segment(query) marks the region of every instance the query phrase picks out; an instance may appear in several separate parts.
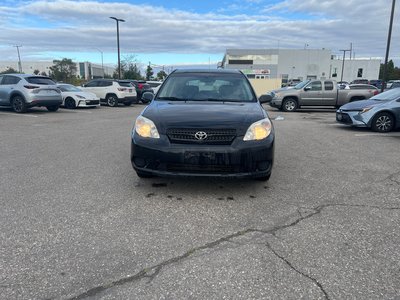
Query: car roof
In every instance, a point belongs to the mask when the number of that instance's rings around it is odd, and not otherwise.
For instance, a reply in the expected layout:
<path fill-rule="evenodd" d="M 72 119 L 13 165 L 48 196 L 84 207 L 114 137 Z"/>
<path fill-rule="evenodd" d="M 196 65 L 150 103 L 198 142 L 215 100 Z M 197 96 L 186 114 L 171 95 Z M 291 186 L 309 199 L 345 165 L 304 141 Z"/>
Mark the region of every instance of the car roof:
<path fill-rule="evenodd" d="M 49 78 L 51 77 L 41 75 L 29 74 L 12 73 L 11 73 L 7 74 L 0 74 L 3 75 L 9 75 L 23 77 L 23 78 L 30 77 L 36 77 Z"/>
<path fill-rule="evenodd" d="M 236 74 L 240 74 L 241 72 L 241 71 L 234 69 L 211 69 L 213 70 L 207 69 L 177 69 L 172 73 L 208 73 L 213 74 L 217 73 Z"/>

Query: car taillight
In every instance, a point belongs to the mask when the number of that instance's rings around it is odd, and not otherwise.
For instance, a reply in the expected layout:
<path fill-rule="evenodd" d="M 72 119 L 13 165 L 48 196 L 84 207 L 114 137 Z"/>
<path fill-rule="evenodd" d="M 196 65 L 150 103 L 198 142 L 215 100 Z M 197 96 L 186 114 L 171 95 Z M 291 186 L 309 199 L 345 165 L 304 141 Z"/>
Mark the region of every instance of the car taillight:
<path fill-rule="evenodd" d="M 24 85 L 25 88 L 29 89 L 33 89 L 40 88 L 39 86 L 28 85 Z"/>
<path fill-rule="evenodd" d="M 127 91 L 127 88 L 118 88 L 119 91 Z"/>
<path fill-rule="evenodd" d="M 143 89 L 143 84 L 139 83 L 138 86 L 139 89 Z"/>
<path fill-rule="evenodd" d="M 379 94 L 379 90 L 374 90 L 373 94 L 375 95 Z"/>

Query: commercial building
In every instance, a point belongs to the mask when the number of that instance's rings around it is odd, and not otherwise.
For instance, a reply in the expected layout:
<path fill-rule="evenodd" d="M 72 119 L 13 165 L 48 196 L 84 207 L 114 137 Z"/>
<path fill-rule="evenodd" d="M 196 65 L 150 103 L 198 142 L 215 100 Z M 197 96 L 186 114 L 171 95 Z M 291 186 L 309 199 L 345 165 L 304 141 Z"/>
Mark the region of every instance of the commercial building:
<path fill-rule="evenodd" d="M 332 54 L 331 50 L 325 49 L 310 49 L 227 49 L 220 67 L 231 69 L 238 69 L 244 72 L 258 91 L 258 85 L 263 89 L 275 89 L 286 83 L 291 79 L 298 79 L 302 80 L 311 79 L 332 79 L 340 81 L 343 76 L 343 81 L 351 82 L 355 79 L 378 79 L 381 60 L 377 59 L 345 59 L 343 75 L 342 74 L 343 59 Z M 268 79 L 262 83 L 263 79 Z"/>
<path fill-rule="evenodd" d="M 85 61 L 87 62 L 80 62 L 76 63 L 77 70 L 76 75 L 80 78 L 88 80 L 95 78 L 101 78 L 104 76 L 112 76 L 116 68 L 108 66 L 104 65 L 105 66 Z M 22 61 L 21 65 L 22 67 L 22 72 L 28 74 L 33 74 L 36 70 L 40 72 L 37 74 L 44 74 L 49 75 L 50 67 L 55 64 L 51 61 Z M 13 62 L 7 61 L 0 61 L 0 72 L 4 71 L 11 68 L 18 70 L 18 61 Z"/>

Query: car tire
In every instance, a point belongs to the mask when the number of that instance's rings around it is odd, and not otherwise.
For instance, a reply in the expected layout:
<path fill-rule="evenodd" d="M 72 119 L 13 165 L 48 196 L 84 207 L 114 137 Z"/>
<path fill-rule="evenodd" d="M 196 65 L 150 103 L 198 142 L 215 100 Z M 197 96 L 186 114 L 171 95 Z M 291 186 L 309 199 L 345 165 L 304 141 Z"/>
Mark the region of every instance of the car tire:
<path fill-rule="evenodd" d="M 376 132 L 380 132 L 384 133 L 385 132 L 389 132 L 393 130 L 395 121 L 393 115 L 387 112 L 381 112 L 376 115 L 373 119 L 371 125 L 372 130 Z"/>
<path fill-rule="evenodd" d="M 117 107 L 118 105 L 118 99 L 116 95 L 112 94 L 111 95 L 107 95 L 106 100 L 107 105 L 111 107 Z"/>
<path fill-rule="evenodd" d="M 14 112 L 19 113 L 25 113 L 27 110 L 27 104 L 26 106 L 25 100 L 22 96 L 16 95 L 18 96 L 14 96 L 11 100 L 11 105 Z"/>
<path fill-rule="evenodd" d="M 65 100 L 65 107 L 69 109 L 75 109 L 76 107 L 76 103 L 74 99 L 69 97 L 66 99 Z"/>
<path fill-rule="evenodd" d="M 152 175 L 149 173 L 148 173 L 141 171 L 136 171 L 138 177 L 141 178 L 151 178 L 154 176 Z"/>
<path fill-rule="evenodd" d="M 123 104 L 126 106 L 131 106 L 132 102 L 124 102 Z"/>
<path fill-rule="evenodd" d="M 47 110 L 53 112 L 55 112 L 59 109 L 59 105 L 55 105 L 53 106 L 46 106 Z"/>
<path fill-rule="evenodd" d="M 298 107 L 298 103 L 296 99 L 292 98 L 287 98 L 283 100 L 282 107 L 281 107 L 283 111 L 288 112 L 292 112 L 296 111 Z"/>

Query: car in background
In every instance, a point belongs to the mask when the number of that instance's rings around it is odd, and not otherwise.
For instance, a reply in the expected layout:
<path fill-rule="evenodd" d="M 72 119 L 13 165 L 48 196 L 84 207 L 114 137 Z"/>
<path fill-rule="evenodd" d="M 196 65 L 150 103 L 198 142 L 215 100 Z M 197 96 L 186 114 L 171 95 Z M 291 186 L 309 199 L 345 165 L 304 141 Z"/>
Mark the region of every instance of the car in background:
<path fill-rule="evenodd" d="M 349 83 L 352 84 L 369 84 L 369 80 L 367 79 L 356 79 L 351 82 Z"/>
<path fill-rule="evenodd" d="M 74 109 L 78 107 L 95 107 L 100 106 L 100 99 L 94 93 L 81 91 L 81 89 L 73 85 L 69 84 L 57 84 L 57 87 L 61 90 L 61 94 L 63 99 L 62 106 L 69 109 Z"/>
<path fill-rule="evenodd" d="M 370 95 L 370 96 L 366 98 L 369 98 L 375 95 L 379 94 L 379 89 L 376 87 L 372 85 L 366 84 L 351 84 L 347 87 L 350 89 L 355 90 L 366 90 Z"/>
<path fill-rule="evenodd" d="M 156 95 L 152 93 L 144 93 L 143 97 L 147 98 L 150 103 L 137 118 L 131 136 L 131 163 L 138 176 L 143 178 L 154 176 L 175 176 L 185 178 L 189 176 L 204 177 L 219 177 L 256 178 L 260 180 L 269 180 L 273 164 L 275 135 L 273 125 L 261 103 L 271 101 L 271 96 L 265 95 L 258 99 L 248 79 L 242 72 L 235 70 L 217 69 L 219 70 L 176 70 L 169 75 Z"/>
<path fill-rule="evenodd" d="M 370 128 L 374 131 L 383 133 L 391 131 L 400 127 L 400 89 L 394 88 L 379 94 L 367 100 L 363 100 L 345 104 L 338 109 L 336 113 L 336 118 L 337 122 L 356 127 L 365 127 Z"/>
<path fill-rule="evenodd" d="M 400 80 L 389 80 L 386 85 L 386 88 L 389 89 L 390 89 L 392 84 L 395 82 L 400 82 Z"/>
<path fill-rule="evenodd" d="M 143 80 L 130 80 L 133 86 L 135 87 L 137 95 L 137 104 L 140 100 L 141 101 L 144 103 L 142 100 L 142 94 L 145 92 L 154 92 L 150 85 L 145 81 Z"/>
<path fill-rule="evenodd" d="M 400 81 L 395 81 L 391 84 L 390 89 L 399 88 L 400 86 Z"/>
<path fill-rule="evenodd" d="M 56 84 L 51 78 L 45 76 L 24 74 L 5 74 L 0 76 L 0 106 L 4 106 L 11 107 L 15 113 L 25 113 L 29 107 L 46 107 L 48 110 L 53 112 L 58 110 L 62 102 L 62 98 L 61 93 Z"/>
<path fill-rule="evenodd" d="M 384 81 L 379 79 L 375 80 L 371 80 L 370 79 L 369 84 L 374 86 L 378 88 L 379 89 L 381 89 L 384 84 Z M 385 89 L 386 84 L 384 87 Z"/>
<path fill-rule="evenodd" d="M 161 81 L 146 81 L 150 86 L 153 90 L 154 93 L 158 93 L 157 92 L 163 82 Z"/>
<path fill-rule="evenodd" d="M 137 101 L 137 95 L 136 90 L 129 80 L 98 79 L 94 79 L 85 84 L 81 87 L 83 91 L 91 92 L 95 94 L 100 98 L 100 103 L 104 103 L 111 107 L 115 107 L 122 103 L 127 106 L 129 106 L 133 103 Z"/>

